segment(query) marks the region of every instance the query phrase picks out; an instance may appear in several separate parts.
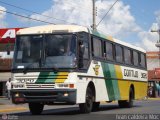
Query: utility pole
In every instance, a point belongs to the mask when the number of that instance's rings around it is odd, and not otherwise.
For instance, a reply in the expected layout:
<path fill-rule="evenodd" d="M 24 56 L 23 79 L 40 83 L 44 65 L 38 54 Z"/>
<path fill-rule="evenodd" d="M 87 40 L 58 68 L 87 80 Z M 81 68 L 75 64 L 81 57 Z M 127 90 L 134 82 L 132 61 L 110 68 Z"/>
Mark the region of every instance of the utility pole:
<path fill-rule="evenodd" d="M 92 26 L 93 30 L 96 30 L 96 11 L 95 4 L 95 0 L 92 0 L 93 4 L 93 25 Z"/>
<path fill-rule="evenodd" d="M 151 30 L 151 32 L 157 32 L 159 36 L 159 39 L 155 45 L 158 49 L 159 47 L 159 54 L 158 52 L 159 60 L 159 68 L 160 66 L 160 29 L 156 30 Z"/>

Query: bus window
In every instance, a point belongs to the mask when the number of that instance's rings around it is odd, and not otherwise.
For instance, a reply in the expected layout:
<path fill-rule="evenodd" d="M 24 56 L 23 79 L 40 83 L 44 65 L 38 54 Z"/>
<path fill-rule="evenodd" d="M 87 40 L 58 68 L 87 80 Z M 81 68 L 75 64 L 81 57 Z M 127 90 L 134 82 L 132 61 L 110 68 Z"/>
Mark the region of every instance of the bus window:
<path fill-rule="evenodd" d="M 97 57 L 101 58 L 102 56 L 102 45 L 101 40 L 97 39 L 98 38 L 93 38 L 93 54 L 96 58 Z"/>
<path fill-rule="evenodd" d="M 135 51 L 133 51 L 133 62 L 135 66 L 138 66 L 139 63 L 138 58 L 138 53 Z"/>
<path fill-rule="evenodd" d="M 47 35 L 46 38 L 47 39 L 46 44 L 46 55 L 49 56 L 63 56 L 67 54 L 68 50 L 69 43 L 72 38 L 72 35 Z"/>
<path fill-rule="evenodd" d="M 107 60 L 113 60 L 113 47 L 112 43 L 110 43 L 106 42 L 105 47 L 105 52 Z"/>
<path fill-rule="evenodd" d="M 140 66 L 145 68 L 146 64 L 145 66 L 145 55 L 143 54 L 141 54 L 140 61 L 141 59 L 140 64 Z"/>
<path fill-rule="evenodd" d="M 124 49 L 124 60 L 126 64 L 131 64 L 131 51 L 129 49 L 125 48 Z"/>
<path fill-rule="evenodd" d="M 116 46 L 116 60 L 117 62 L 121 62 L 122 64 L 123 60 L 123 52 L 122 47 L 121 47 L 117 45 Z"/>
<path fill-rule="evenodd" d="M 89 37 L 87 33 L 83 32 L 82 33 L 78 33 L 78 45 L 79 59 L 79 64 L 78 65 L 80 69 L 84 69 L 88 67 L 89 57 L 89 47 L 88 43 L 89 45 L 88 41 Z"/>
<path fill-rule="evenodd" d="M 17 37 L 17 44 L 18 42 L 17 50 L 17 54 L 18 52 L 16 62 L 28 63 L 32 62 L 30 63 L 34 62 L 38 62 L 40 58 L 41 50 L 40 51 L 41 47 L 42 39 L 43 39 L 42 35 L 34 35 L 30 36 L 23 36 Z"/>

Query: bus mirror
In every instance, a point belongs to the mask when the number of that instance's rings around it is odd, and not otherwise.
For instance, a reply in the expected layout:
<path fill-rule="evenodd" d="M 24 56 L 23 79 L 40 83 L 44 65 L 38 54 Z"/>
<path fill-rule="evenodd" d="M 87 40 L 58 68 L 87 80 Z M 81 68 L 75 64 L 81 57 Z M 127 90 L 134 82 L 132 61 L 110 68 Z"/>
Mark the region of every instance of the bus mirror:
<path fill-rule="evenodd" d="M 10 47 L 9 42 L 6 47 L 7 56 L 8 55 L 10 55 Z"/>
<path fill-rule="evenodd" d="M 11 49 L 7 48 L 7 55 L 10 55 L 10 50 Z"/>
<path fill-rule="evenodd" d="M 85 49 L 85 47 L 82 43 L 80 46 L 80 51 L 83 56 Z"/>

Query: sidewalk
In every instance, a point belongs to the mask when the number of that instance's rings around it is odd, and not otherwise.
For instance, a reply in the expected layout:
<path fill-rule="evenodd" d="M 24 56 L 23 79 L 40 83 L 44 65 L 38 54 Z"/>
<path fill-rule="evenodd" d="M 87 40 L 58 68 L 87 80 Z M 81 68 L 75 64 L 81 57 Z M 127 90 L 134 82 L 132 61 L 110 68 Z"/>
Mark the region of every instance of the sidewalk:
<path fill-rule="evenodd" d="M 9 100 L 5 97 L 0 97 L 0 114 L 7 113 L 15 112 L 22 111 L 28 111 L 28 107 L 27 104 L 24 104 L 20 105 L 22 104 L 18 105 L 12 104 L 11 100 Z"/>
<path fill-rule="evenodd" d="M 160 97 L 156 98 L 148 98 L 148 100 L 160 100 Z"/>

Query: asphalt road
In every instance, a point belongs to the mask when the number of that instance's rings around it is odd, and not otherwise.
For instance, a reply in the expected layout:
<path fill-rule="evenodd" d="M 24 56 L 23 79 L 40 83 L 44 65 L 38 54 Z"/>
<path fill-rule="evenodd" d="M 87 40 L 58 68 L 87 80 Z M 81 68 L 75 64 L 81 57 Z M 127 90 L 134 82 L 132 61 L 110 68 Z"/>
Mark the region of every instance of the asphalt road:
<path fill-rule="evenodd" d="M 158 100 L 151 100 L 137 101 L 136 100 L 133 108 L 119 108 L 117 103 L 111 103 L 101 104 L 99 111 L 90 113 L 91 114 L 81 114 L 79 110 L 78 106 L 74 105 L 75 106 L 48 106 L 46 105 L 42 114 L 42 115 L 35 116 L 31 115 L 29 111 L 28 110 L 27 105 L 19 106 L 17 107 L 23 107 L 27 109 L 20 111 L 16 112 L 15 110 L 7 112 L 5 117 L 5 113 L 1 113 L 4 115 L 0 116 L 0 118 L 1 120 L 3 116 L 5 118 L 7 115 L 8 119 L 28 120 L 32 119 L 33 120 L 46 120 L 50 119 L 55 120 L 96 120 L 127 120 L 131 119 L 131 120 L 135 119 L 142 120 L 146 119 L 147 120 L 160 120 L 160 100 L 156 99 Z"/>

